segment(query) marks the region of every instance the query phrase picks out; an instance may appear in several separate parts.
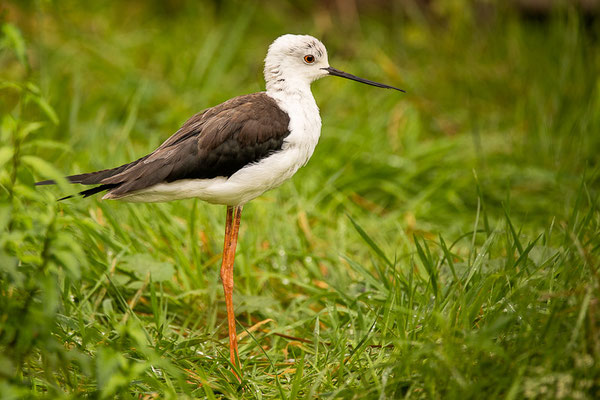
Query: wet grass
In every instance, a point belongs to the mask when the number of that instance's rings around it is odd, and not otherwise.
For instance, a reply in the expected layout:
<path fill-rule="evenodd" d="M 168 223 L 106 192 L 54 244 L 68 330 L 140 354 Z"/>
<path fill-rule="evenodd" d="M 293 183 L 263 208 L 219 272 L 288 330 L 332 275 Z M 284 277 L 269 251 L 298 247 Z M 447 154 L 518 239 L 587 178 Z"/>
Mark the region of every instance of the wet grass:
<path fill-rule="evenodd" d="M 523 19 L 505 9 L 483 19 L 454 10 L 431 19 L 418 13 L 370 9 L 355 17 L 318 5 L 249 6 L 244 3 L 185 5 L 180 9 L 158 4 L 98 2 L 85 10 L 69 1 L 59 3 L 8 3 L 0 41 L 0 169 L 0 398 L 498 398 L 593 398 L 600 395 L 600 312 L 598 307 L 600 234 L 599 190 L 600 176 L 600 56 L 597 26 L 565 9 L 543 21 Z M 235 298 L 243 376 L 241 387 L 229 369 L 224 303 L 219 276 L 225 208 L 191 200 L 162 204 L 125 204 L 95 199 L 55 200 L 73 187 L 35 188 L 33 181 L 119 165 L 150 152 L 195 112 L 240 94 L 263 90 L 262 63 L 268 44 L 281 33 L 307 32 L 323 39 L 334 67 L 407 89 L 406 96 L 330 77 L 312 86 L 323 117 L 322 138 L 312 159 L 290 182 L 245 206 L 235 267 Z"/>

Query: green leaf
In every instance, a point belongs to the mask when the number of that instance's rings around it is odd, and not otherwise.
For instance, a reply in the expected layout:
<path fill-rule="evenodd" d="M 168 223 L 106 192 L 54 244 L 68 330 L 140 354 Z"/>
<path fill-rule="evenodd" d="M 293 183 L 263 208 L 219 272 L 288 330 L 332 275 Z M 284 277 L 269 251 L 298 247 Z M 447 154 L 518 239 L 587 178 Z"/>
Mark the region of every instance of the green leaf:
<path fill-rule="evenodd" d="M 9 114 L 5 114 L 2 119 L 0 130 L 1 138 L 6 141 L 10 139 L 14 133 L 17 128 L 17 123 L 13 117 Z"/>
<path fill-rule="evenodd" d="M 393 267 L 393 263 L 389 260 L 385 254 L 381 249 L 352 217 L 349 214 L 348 217 L 356 230 L 362 238 L 375 252 L 388 266 Z"/>
<path fill-rule="evenodd" d="M 25 150 L 34 149 L 59 150 L 66 152 L 71 151 L 71 147 L 68 144 L 59 142 L 53 140 L 45 139 L 37 139 L 33 140 L 30 140 L 22 144 L 21 147 L 22 151 L 25 152 Z"/>
<path fill-rule="evenodd" d="M 13 49 L 17 58 L 23 65 L 27 67 L 29 66 L 28 61 L 26 55 L 26 46 L 25 41 L 19 29 L 15 26 L 9 23 L 5 23 L 2 27 L 2 32 L 4 36 L 3 44 L 5 43 L 7 46 Z"/>
<path fill-rule="evenodd" d="M 10 147 L 7 146 L 0 148 L 0 167 L 2 166 L 12 158 L 13 154 L 13 149 Z"/>
<path fill-rule="evenodd" d="M 515 244 L 519 251 L 519 255 L 522 255 L 524 251 L 522 244 L 520 242 L 518 233 L 516 231 L 512 222 L 505 204 L 503 204 L 503 208 L 506 220 L 513 238 Z"/>
<path fill-rule="evenodd" d="M 56 250 L 52 252 L 55 258 L 58 265 L 66 269 L 69 273 L 74 279 L 79 279 L 81 274 L 79 267 L 80 264 L 77 258 L 72 252 L 65 250 Z"/>
<path fill-rule="evenodd" d="M 33 169 L 37 173 L 42 177 L 56 180 L 57 182 L 64 181 L 63 174 L 59 171 L 51 164 L 44 160 L 36 156 L 28 155 L 24 155 L 21 159 L 23 163 L 27 165 Z"/>
<path fill-rule="evenodd" d="M 301 388 L 303 373 L 304 366 L 305 362 L 305 354 L 303 350 L 301 356 L 296 365 L 296 372 L 292 381 L 292 387 L 290 395 L 289 400 L 295 400 L 298 398 L 298 394 Z"/>
<path fill-rule="evenodd" d="M 41 111 L 50 119 L 53 124 L 57 125 L 59 124 L 59 120 L 58 116 L 55 111 L 49 103 L 42 97 L 38 94 L 28 94 L 27 99 L 32 101 L 37 104 Z"/>
<path fill-rule="evenodd" d="M 4 80 L 0 80 L 0 90 L 8 88 L 13 89 L 20 93 L 23 89 L 18 83 Z"/>
<path fill-rule="evenodd" d="M 37 130 L 41 129 L 45 124 L 45 122 L 41 122 L 37 121 L 35 122 L 31 122 L 24 124 L 24 126 L 20 129 L 19 133 L 19 137 L 22 139 L 26 138 L 29 134 L 36 131 Z"/>
<path fill-rule="evenodd" d="M 169 280 L 174 275 L 175 270 L 172 264 L 167 262 L 161 262 L 154 260 L 152 256 L 148 254 L 136 254 L 124 257 L 123 261 L 120 266 L 121 269 L 131 272 L 136 275 L 139 279 L 146 279 L 149 272 L 153 282 L 159 282 Z"/>
<path fill-rule="evenodd" d="M 428 246 L 424 239 L 422 245 L 419 241 L 418 237 L 415 235 L 413 235 L 414 241 L 417 251 L 417 253 L 422 263 L 429 275 L 433 291 L 433 294 L 437 297 L 438 292 L 437 277 L 437 272 L 435 264 L 432 257 Z"/>

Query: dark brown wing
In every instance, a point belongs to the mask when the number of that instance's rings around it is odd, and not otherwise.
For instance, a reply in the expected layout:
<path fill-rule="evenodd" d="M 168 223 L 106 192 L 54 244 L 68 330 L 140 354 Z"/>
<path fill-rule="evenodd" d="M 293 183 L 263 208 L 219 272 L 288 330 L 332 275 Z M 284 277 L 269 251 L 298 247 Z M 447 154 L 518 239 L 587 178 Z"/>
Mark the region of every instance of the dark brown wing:
<path fill-rule="evenodd" d="M 221 176 L 228 177 L 245 166 L 256 162 L 281 149 L 285 138 L 289 133 L 289 116 L 278 107 L 275 101 L 264 93 L 255 93 L 234 98 L 190 118 L 179 130 L 152 153 L 131 163 L 112 169 L 68 177 L 73 183 L 92 184 L 100 184 L 115 197 L 120 197 L 127 193 L 149 187 L 162 182 L 170 182 L 182 179 L 207 179 Z M 100 187 L 86 191 L 95 193 Z"/>

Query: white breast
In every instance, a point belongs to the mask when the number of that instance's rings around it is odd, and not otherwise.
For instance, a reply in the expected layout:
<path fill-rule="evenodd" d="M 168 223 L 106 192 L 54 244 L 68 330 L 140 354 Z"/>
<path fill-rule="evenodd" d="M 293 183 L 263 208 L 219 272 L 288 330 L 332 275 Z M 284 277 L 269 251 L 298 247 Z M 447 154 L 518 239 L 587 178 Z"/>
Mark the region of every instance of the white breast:
<path fill-rule="evenodd" d="M 298 150 L 297 161 L 299 165 L 294 172 L 300 167 L 305 165 L 312 155 L 320 137 L 321 127 L 321 121 L 318 107 L 312 95 L 309 90 L 308 94 L 303 92 L 298 92 L 294 95 L 280 96 L 276 94 L 268 94 L 275 99 L 281 109 L 289 115 L 290 119 L 289 127 L 290 133 L 284 140 L 283 150 L 294 149 Z"/>
<path fill-rule="evenodd" d="M 258 162 L 247 166 L 241 169 L 228 178 L 222 177 L 210 179 L 190 179 L 158 184 L 133 193 L 119 200 L 134 202 L 158 202 L 189 198 L 199 198 L 210 203 L 232 205 L 242 205 L 259 196 L 266 191 L 278 186 L 293 176 L 299 168 L 305 165 L 312 155 L 319 139 L 321 127 L 321 121 L 318 108 L 310 90 L 307 95 L 301 92 L 285 96 L 276 94 L 267 93 L 276 100 L 281 109 L 289 114 L 290 120 L 289 127 L 290 133 L 285 139 L 281 150 Z"/>

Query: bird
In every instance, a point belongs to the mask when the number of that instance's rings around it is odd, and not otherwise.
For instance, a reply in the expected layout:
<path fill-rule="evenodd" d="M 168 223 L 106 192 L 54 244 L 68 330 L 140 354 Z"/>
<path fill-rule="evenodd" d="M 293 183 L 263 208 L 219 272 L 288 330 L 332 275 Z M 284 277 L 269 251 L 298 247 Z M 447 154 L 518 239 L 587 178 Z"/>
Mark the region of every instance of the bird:
<path fill-rule="evenodd" d="M 321 120 L 318 107 L 311 91 L 311 83 L 326 76 L 337 76 L 377 87 L 405 91 L 398 88 L 355 76 L 329 66 L 327 50 L 321 41 L 310 35 L 285 34 L 274 40 L 268 49 L 264 64 L 266 91 L 238 96 L 193 115 L 178 130 L 151 153 L 132 162 L 113 168 L 65 177 L 70 183 L 96 186 L 76 193 L 84 198 L 104 191 L 103 199 L 118 200 L 128 202 L 162 202 L 190 198 L 198 198 L 207 202 L 226 206 L 225 236 L 220 274 L 225 297 L 227 316 L 231 368 L 240 367 L 233 300 L 233 266 L 243 205 L 286 181 L 311 159 L 321 133 Z M 39 185 L 56 184 L 52 179 L 35 183 Z M 58 200 L 62 200 L 75 196 L 71 195 Z"/>

